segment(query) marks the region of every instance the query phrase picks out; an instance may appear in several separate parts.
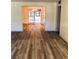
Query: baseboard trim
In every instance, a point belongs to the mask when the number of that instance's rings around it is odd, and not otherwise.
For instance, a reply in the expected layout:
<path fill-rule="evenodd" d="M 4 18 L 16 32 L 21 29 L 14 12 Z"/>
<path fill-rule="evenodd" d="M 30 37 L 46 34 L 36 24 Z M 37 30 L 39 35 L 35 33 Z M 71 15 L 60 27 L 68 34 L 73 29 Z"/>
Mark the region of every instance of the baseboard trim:
<path fill-rule="evenodd" d="M 57 31 L 44 31 L 46 32 L 50 32 L 59 34 L 59 32 Z"/>
<path fill-rule="evenodd" d="M 10 31 L 13 32 L 24 32 L 22 31 Z"/>

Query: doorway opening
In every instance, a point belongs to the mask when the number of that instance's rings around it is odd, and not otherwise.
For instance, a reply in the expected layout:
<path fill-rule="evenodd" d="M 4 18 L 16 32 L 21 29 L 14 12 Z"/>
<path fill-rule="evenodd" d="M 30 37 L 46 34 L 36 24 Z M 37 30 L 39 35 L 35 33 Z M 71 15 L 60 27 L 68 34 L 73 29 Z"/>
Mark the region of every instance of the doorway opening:
<path fill-rule="evenodd" d="M 58 6 L 57 9 L 57 23 L 58 35 L 60 31 L 60 25 L 61 13 L 61 6 Z"/>
<path fill-rule="evenodd" d="M 27 31 L 36 30 L 44 31 L 45 29 L 45 7 L 30 7 L 24 6 L 23 9 L 23 31 Z"/>

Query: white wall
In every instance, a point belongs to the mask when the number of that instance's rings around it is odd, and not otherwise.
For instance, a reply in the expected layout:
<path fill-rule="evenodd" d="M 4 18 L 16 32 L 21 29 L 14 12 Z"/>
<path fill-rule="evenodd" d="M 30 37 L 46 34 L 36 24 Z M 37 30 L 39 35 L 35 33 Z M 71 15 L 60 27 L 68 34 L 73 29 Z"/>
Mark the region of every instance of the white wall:
<path fill-rule="evenodd" d="M 56 5 L 58 5 L 54 2 L 47 2 L 49 3 L 45 2 L 36 2 L 38 3 L 34 2 L 13 2 L 11 3 L 12 7 L 12 20 L 11 18 L 12 21 L 12 25 L 11 23 L 12 27 L 11 30 L 14 31 L 22 30 L 22 19 L 23 21 L 22 16 L 22 6 L 32 6 L 30 7 L 34 6 L 32 7 L 38 6 L 42 6 L 46 8 L 46 15 L 45 26 L 45 30 L 48 31 L 56 31 L 57 30 L 56 27 L 56 10 L 57 12 L 56 8 L 57 10 Z"/>
<path fill-rule="evenodd" d="M 45 30 L 48 31 L 57 31 L 56 26 L 57 26 L 56 23 L 57 23 L 56 20 L 56 16 L 57 12 L 56 14 L 57 9 L 56 11 L 57 7 L 56 8 L 57 4 L 55 3 L 48 3 L 50 4 L 45 4 L 47 5 L 46 9 L 46 13 L 45 26 Z"/>
<path fill-rule="evenodd" d="M 64 40 L 68 42 L 68 9 L 67 11 L 68 7 L 67 0 L 62 0 L 61 5 L 61 16 L 60 29 L 60 35 Z"/>
<path fill-rule="evenodd" d="M 22 31 L 23 30 L 22 25 L 22 11 L 20 6 L 15 4 L 12 4 L 11 7 L 11 31 Z"/>

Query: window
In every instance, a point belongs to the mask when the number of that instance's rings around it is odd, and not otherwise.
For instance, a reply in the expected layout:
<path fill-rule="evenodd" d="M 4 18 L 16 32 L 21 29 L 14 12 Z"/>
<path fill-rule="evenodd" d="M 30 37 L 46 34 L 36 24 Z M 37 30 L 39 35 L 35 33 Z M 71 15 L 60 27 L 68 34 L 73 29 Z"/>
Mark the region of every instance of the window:
<path fill-rule="evenodd" d="M 30 10 L 29 13 L 29 23 L 34 23 L 34 12 Z"/>
<path fill-rule="evenodd" d="M 35 16 L 34 15 L 34 14 L 31 10 L 29 13 L 30 18 L 31 17 Z"/>
<path fill-rule="evenodd" d="M 35 11 L 35 16 L 38 17 L 40 16 L 40 12 L 39 11 Z"/>
<path fill-rule="evenodd" d="M 32 11 L 31 9 L 29 12 L 29 23 L 40 23 L 41 21 L 40 11 L 37 10 L 39 9 L 35 10 Z"/>

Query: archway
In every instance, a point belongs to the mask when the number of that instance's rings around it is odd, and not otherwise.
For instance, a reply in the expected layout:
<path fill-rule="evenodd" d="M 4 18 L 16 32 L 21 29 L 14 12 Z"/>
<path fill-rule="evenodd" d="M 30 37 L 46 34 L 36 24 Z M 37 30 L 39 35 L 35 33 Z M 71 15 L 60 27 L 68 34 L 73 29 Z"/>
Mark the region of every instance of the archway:
<path fill-rule="evenodd" d="M 31 30 L 31 26 L 33 27 L 33 29 L 36 29 L 36 30 L 41 30 L 41 31 L 45 30 L 45 7 L 27 7 L 25 6 L 23 7 L 23 29 L 24 31 L 28 31 Z M 39 28 L 38 27 L 39 27 Z M 37 29 L 38 28 L 38 29 Z"/>

